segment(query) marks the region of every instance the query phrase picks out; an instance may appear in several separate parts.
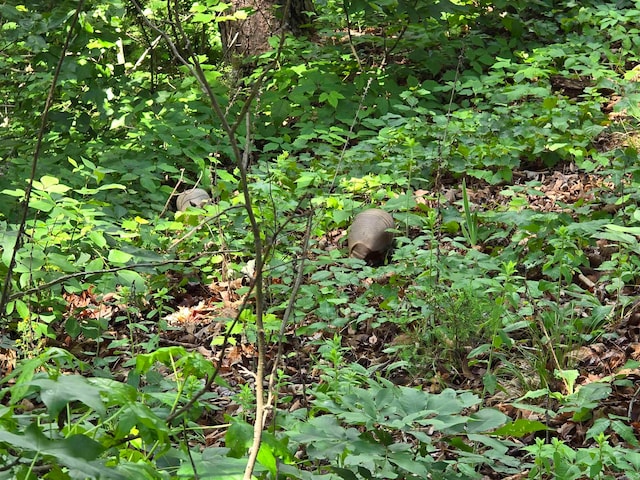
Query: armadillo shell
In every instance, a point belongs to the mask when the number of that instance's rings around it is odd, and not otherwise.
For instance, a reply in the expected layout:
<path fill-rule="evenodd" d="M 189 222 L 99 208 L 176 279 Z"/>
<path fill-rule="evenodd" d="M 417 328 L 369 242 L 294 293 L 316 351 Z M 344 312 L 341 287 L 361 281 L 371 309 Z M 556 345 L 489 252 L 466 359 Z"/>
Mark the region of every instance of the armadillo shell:
<path fill-rule="evenodd" d="M 390 214 L 383 210 L 379 209 L 369 209 L 362 212 L 355 217 L 348 234 L 348 245 L 351 258 L 352 257 L 363 259 L 371 263 L 379 263 L 384 257 L 391 246 L 393 241 L 393 233 L 385 230 L 395 228 L 395 224 L 393 219 Z"/>
<path fill-rule="evenodd" d="M 176 202 L 176 206 L 178 211 L 185 211 L 189 207 L 202 207 L 211 200 L 208 194 L 205 190 L 198 188 L 187 190 L 178 195 Z"/>

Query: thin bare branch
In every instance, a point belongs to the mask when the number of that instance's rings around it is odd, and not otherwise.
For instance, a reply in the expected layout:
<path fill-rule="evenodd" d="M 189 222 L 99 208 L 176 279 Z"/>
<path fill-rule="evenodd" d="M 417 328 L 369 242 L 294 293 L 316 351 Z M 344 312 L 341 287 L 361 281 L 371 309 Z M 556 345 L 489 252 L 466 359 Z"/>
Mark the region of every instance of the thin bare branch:
<path fill-rule="evenodd" d="M 313 222 L 313 211 L 311 210 L 308 215 L 302 250 L 297 267 L 297 274 L 289 299 L 288 303 L 282 318 L 278 335 L 278 350 L 274 359 L 272 368 L 269 379 L 268 398 L 265 410 L 265 417 L 262 422 L 266 424 L 266 413 L 274 406 L 277 393 L 275 390 L 275 381 L 282 356 L 283 350 L 283 339 L 285 331 L 294 308 L 298 292 L 302 284 L 304 277 L 304 268 L 309 248 L 309 244 Z"/>

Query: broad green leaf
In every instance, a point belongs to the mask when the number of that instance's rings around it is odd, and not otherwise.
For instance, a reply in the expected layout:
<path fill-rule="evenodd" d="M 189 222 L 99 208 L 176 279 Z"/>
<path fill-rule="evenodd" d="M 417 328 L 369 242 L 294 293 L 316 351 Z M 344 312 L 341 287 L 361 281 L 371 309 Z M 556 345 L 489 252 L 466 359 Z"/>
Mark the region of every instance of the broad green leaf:
<path fill-rule="evenodd" d="M 353 215 L 353 213 L 345 210 L 333 210 L 332 215 L 333 219 L 337 226 L 338 225 L 344 225 Z"/>
<path fill-rule="evenodd" d="M 2 194 L 14 197 L 18 197 L 23 198 L 25 194 L 25 191 L 21 189 L 9 190 L 11 189 L 5 189 L 1 191 L 0 192 Z"/>
<path fill-rule="evenodd" d="M 98 271 L 104 268 L 104 263 L 102 258 L 95 258 L 87 263 L 85 268 L 85 272 Z"/>
<path fill-rule="evenodd" d="M 27 320 L 30 316 L 30 310 L 26 303 L 23 301 L 19 299 L 18 298 L 15 302 L 15 309 L 18 314 L 22 320 Z"/>
<path fill-rule="evenodd" d="M 611 421 L 611 426 L 612 430 L 628 443 L 636 448 L 640 446 L 640 442 L 637 440 L 635 429 L 625 421 L 617 420 Z M 589 438 L 589 436 L 586 437 Z"/>
<path fill-rule="evenodd" d="M 409 473 L 421 478 L 425 479 L 429 478 L 430 471 L 428 467 L 433 461 L 430 456 L 416 458 L 416 455 L 412 452 L 392 452 L 389 456 L 389 461 Z"/>
<path fill-rule="evenodd" d="M 140 354 L 136 356 L 136 369 L 138 372 L 145 373 L 157 362 L 161 363 L 168 366 L 172 365 L 177 359 L 187 354 L 185 347 L 171 346 L 173 347 L 165 347 L 159 348 L 153 352 L 148 354 Z"/>
<path fill-rule="evenodd" d="M 149 406 L 136 402 L 126 403 L 126 409 L 124 413 L 121 417 L 122 425 L 117 426 L 119 434 L 126 433 L 135 428 L 139 431 L 143 441 L 155 441 L 156 438 L 163 442 L 167 441 L 170 430 L 165 421 L 164 416 L 153 410 Z M 175 396 L 168 394 L 157 393 L 152 395 L 167 405 L 171 405 Z M 125 425 L 130 425 L 129 429 L 125 432 L 122 430 Z"/>
<path fill-rule="evenodd" d="M 48 193 L 64 193 L 70 190 L 72 188 L 65 185 L 59 183 L 59 179 L 51 176 L 44 176 L 38 181 L 34 181 L 34 187 L 35 189 L 44 191 Z"/>
<path fill-rule="evenodd" d="M 72 474 L 70 478 L 98 478 L 124 480 L 127 479 L 113 468 L 107 468 L 97 460 L 105 448 L 94 440 L 84 435 L 73 435 L 67 438 L 50 439 L 44 435 L 35 422 L 29 425 L 23 435 L 11 433 L 0 429 L 0 442 L 11 446 L 12 448 L 22 450 L 26 458 L 32 458 L 39 456 L 54 458 L 61 464 L 69 468 Z"/>
<path fill-rule="evenodd" d="M 179 478 L 194 478 L 203 477 L 202 472 L 207 472 L 206 477 L 209 480 L 241 480 L 247 463 L 247 458 L 242 458 L 238 459 L 227 456 L 227 448 L 211 447 L 205 449 L 200 452 L 194 450 L 189 454 L 191 461 L 183 462 L 177 471 Z M 260 474 L 266 470 L 258 462 L 254 473 Z"/>
<path fill-rule="evenodd" d="M 508 421 L 508 417 L 497 409 L 489 408 L 484 408 L 470 415 L 467 425 L 467 432 L 472 433 L 479 433 L 488 432 L 497 428 L 503 425 Z"/>
<path fill-rule="evenodd" d="M 410 211 L 416 207 L 416 201 L 414 195 L 400 195 L 390 199 L 385 203 L 385 209 L 392 211 L 398 210 L 399 211 Z M 400 215 L 398 218 L 402 218 Z"/>
<path fill-rule="evenodd" d="M 548 430 L 549 428 L 541 422 L 536 420 L 531 420 L 520 418 L 501 427 L 490 433 L 493 435 L 515 437 L 520 438 L 534 432 Z"/>
<path fill-rule="evenodd" d="M 578 370 L 572 369 L 566 369 L 568 370 L 560 369 L 554 369 L 554 377 L 558 378 L 564 381 L 570 394 L 574 392 L 574 388 L 575 382 L 578 378 L 580 374 Z"/>
<path fill-rule="evenodd" d="M 288 101 L 281 101 L 273 104 L 271 108 L 271 117 L 274 123 L 281 123 L 289 116 L 291 109 Z"/>
<path fill-rule="evenodd" d="M 132 255 L 116 249 L 111 249 L 108 256 L 108 261 L 111 263 L 120 264 L 124 264 L 131 260 Z"/>
<path fill-rule="evenodd" d="M 87 42 L 86 48 L 91 49 L 110 49 L 117 45 L 113 42 L 111 42 L 97 38 L 93 37 L 89 42 Z"/>
<path fill-rule="evenodd" d="M 78 269 L 74 264 L 70 262 L 66 255 L 55 253 L 50 253 L 47 257 L 50 264 L 56 267 L 61 271 L 69 273 L 77 271 Z"/>
<path fill-rule="evenodd" d="M 90 407 L 101 415 L 105 414 L 105 407 L 100 397 L 100 390 L 88 383 L 85 378 L 78 375 L 60 375 L 57 379 L 41 378 L 31 380 L 30 384 L 39 388 L 42 401 L 47 407 L 51 417 L 56 418 L 61 411 L 70 403 L 74 401 L 79 401 Z"/>
<path fill-rule="evenodd" d="M 140 183 L 147 191 L 151 192 L 155 192 L 159 187 L 153 178 L 146 176 L 144 176 L 140 178 Z"/>
<path fill-rule="evenodd" d="M 216 14 L 199 13 L 195 13 L 192 17 L 190 21 L 196 23 L 201 23 L 208 24 L 215 21 L 216 19 Z"/>
<path fill-rule="evenodd" d="M 107 244 L 106 240 L 104 236 L 101 231 L 97 230 L 94 229 L 89 232 L 89 237 L 96 246 L 100 248 L 104 248 Z"/>
<path fill-rule="evenodd" d="M 41 194 L 38 198 L 33 198 L 30 201 L 29 206 L 34 209 L 43 212 L 49 212 L 55 208 L 56 204 L 49 196 L 45 194 Z"/>
<path fill-rule="evenodd" d="M 640 227 L 630 227 L 613 224 L 608 224 L 607 223 L 606 228 L 610 230 L 610 231 L 617 232 L 627 233 L 633 235 L 640 235 Z"/>

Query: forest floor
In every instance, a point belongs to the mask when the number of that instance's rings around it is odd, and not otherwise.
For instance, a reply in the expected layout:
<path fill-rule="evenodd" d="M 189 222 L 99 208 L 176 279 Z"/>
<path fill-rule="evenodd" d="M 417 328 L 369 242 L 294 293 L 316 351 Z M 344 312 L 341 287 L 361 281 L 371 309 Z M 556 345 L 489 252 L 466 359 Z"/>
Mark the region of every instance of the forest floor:
<path fill-rule="evenodd" d="M 229 387 L 214 386 L 218 393 L 217 418 L 202 419 L 208 425 L 225 423 L 224 416 L 237 414 L 243 407 L 232 399 L 240 386 L 254 383 L 257 347 L 241 334 L 234 336 L 224 352 L 220 351 L 219 343 L 230 320 L 235 318 L 243 301 L 240 291 L 248 283 L 245 278 L 208 284 L 189 282 L 175 298 L 175 312 L 165 317 L 169 329 L 159 332 L 161 345 L 176 345 L 197 351 L 220 366 L 219 373 Z M 322 382 L 321 371 L 314 367 L 321 341 L 339 334 L 346 351 L 346 360 L 367 367 L 389 364 L 397 360 L 387 347 L 413 341 L 406 331 L 388 323 L 376 328 L 365 322 L 356 328 L 330 329 L 305 336 L 298 333 L 302 324 L 290 325 L 283 336 L 282 369 L 287 378 L 285 394 L 293 399 L 288 404 L 279 406 L 290 411 L 309 405 L 308 387 Z M 633 384 L 640 379 L 640 369 L 620 370 L 627 361 L 640 359 L 640 302 L 635 302 L 595 343 L 570 349 L 564 353 L 579 372 L 576 387 L 617 375 L 632 380 L 625 388 L 617 387 L 597 408 L 598 415 L 614 415 L 636 419 L 640 417 L 639 390 Z M 585 421 L 576 421 L 572 410 L 546 418 L 544 413 L 513 406 L 512 402 L 527 392 L 517 380 L 502 382 L 499 390 L 490 395 L 483 388 L 484 366 L 471 365 L 463 358 L 460 362 L 435 361 L 435 370 L 418 372 L 397 369 L 390 380 L 399 385 L 418 386 L 435 393 L 445 388 L 471 390 L 483 395 L 485 405 L 496 407 L 513 419 L 539 420 L 556 430 L 556 436 L 575 448 L 584 445 L 585 435 L 595 416 Z M 541 212 L 572 211 L 567 207 L 582 202 L 591 202 L 604 191 L 616 189 L 611 181 L 599 175 L 576 171 L 571 165 L 564 164 L 552 169 L 513 171 L 513 184 L 506 186 L 475 183 L 468 187 L 469 198 L 474 208 L 480 211 L 499 209 L 507 205 L 514 185 L 522 187 L 530 209 Z M 83 311 L 86 318 L 112 318 L 128 308 L 108 299 L 100 300 L 86 292 L 82 295 L 68 295 L 69 311 Z M 598 281 L 601 272 L 596 268 L 607 254 L 607 245 L 600 244 L 587 254 L 594 267 L 583 269 L 574 279 L 581 287 L 597 295 L 604 304 L 616 304 L 617 298 L 611 296 Z M 77 354 L 86 350 L 88 340 L 72 339 L 68 336 L 55 342 Z M 225 429 L 214 429 L 208 434 L 207 443 L 216 446 L 224 441 Z M 462 197 L 460 187 L 443 186 L 445 198 L 452 202 Z M 269 372 L 278 350 L 278 341 L 268 342 L 267 367 Z M 542 407 L 558 412 L 558 402 L 548 396 L 538 400 Z M 370 278 L 351 293 L 354 297 L 361 294 L 371 282 L 385 282 L 383 278 Z M 132 333 L 121 321 L 122 330 L 109 332 L 114 339 L 128 337 Z M 335 242 L 327 248 L 344 248 L 340 240 L 345 232 L 337 231 L 331 235 Z M 417 202 L 434 197 L 434 191 L 416 191 Z M 106 348 L 101 350 L 101 355 L 114 357 L 118 351 Z M 519 440 L 525 445 L 532 443 L 537 433 Z M 114 363 L 125 366 L 128 353 L 122 353 L 123 359 Z M 311 313 L 304 322 L 312 323 L 317 319 Z M 616 209 L 620 206 L 603 204 L 602 209 Z M 524 338 L 526 348 L 534 349 L 540 347 L 527 342 Z M 640 434 L 640 421 L 634 421 L 633 426 Z M 552 386 L 562 391 L 562 383 Z M 624 295 L 633 295 L 637 292 L 626 291 Z M 528 272 L 533 277 L 540 272 Z M 124 369 L 121 374 L 124 379 L 127 373 Z"/>

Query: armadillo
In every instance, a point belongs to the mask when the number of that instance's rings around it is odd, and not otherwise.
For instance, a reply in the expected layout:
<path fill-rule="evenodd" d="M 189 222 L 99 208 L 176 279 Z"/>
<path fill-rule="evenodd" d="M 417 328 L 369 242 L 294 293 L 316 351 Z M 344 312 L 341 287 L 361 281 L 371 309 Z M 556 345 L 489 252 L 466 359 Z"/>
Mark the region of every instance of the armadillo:
<path fill-rule="evenodd" d="M 187 190 L 178 195 L 176 202 L 176 206 L 178 211 L 185 211 L 189 206 L 201 208 L 206 204 L 211 200 L 208 194 L 205 190 L 198 188 Z"/>
<path fill-rule="evenodd" d="M 386 230 L 395 228 L 395 224 L 391 215 L 385 211 L 380 209 L 369 209 L 360 213 L 355 217 L 348 234 L 348 246 L 351 257 L 359 258 L 364 260 L 371 265 L 375 265 L 383 263 L 387 253 L 391 247 L 393 240 L 393 233 Z"/>

